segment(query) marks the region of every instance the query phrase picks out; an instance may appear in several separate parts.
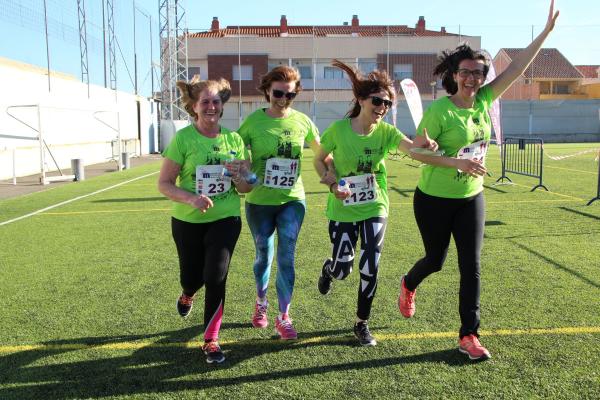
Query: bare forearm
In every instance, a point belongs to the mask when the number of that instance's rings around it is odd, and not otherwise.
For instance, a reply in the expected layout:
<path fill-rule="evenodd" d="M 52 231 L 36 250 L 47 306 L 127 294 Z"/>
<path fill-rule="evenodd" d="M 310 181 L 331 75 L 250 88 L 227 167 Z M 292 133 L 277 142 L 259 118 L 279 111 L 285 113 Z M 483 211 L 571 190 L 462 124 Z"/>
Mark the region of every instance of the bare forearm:
<path fill-rule="evenodd" d="M 178 187 L 174 184 L 170 182 L 159 182 L 158 187 L 159 191 L 168 198 L 173 201 L 174 201 L 186 204 L 190 204 L 194 199 L 195 195 Z"/>
<path fill-rule="evenodd" d="M 426 164 L 436 166 L 452 168 L 456 168 L 457 159 L 452 157 L 442 156 L 433 156 L 411 152 L 410 154 L 412 158 Z"/>

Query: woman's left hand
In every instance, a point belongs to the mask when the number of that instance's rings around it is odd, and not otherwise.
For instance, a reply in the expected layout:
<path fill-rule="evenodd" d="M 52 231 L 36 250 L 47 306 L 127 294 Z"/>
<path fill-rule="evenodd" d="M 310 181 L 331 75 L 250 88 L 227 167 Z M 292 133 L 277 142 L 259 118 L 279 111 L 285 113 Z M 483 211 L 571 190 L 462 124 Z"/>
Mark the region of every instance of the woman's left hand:
<path fill-rule="evenodd" d="M 235 184 L 237 181 L 238 183 L 241 178 L 242 166 L 245 162 L 244 160 L 235 159 L 226 163 L 225 162 L 225 167 L 230 175 L 232 180 Z"/>
<path fill-rule="evenodd" d="M 425 142 L 423 146 L 421 146 L 435 152 L 436 151 L 437 151 L 439 147 L 437 142 L 428 137 L 427 129 L 424 129 L 424 136 Z"/>
<path fill-rule="evenodd" d="M 551 1 L 548 18 L 545 28 L 545 31 L 550 32 L 554 29 L 555 23 L 557 18 L 559 14 L 559 11 L 554 12 L 554 0 L 551 0 Z"/>
<path fill-rule="evenodd" d="M 335 172 L 333 171 L 328 169 L 322 176 L 320 180 L 320 183 L 327 185 L 328 187 L 334 183 L 338 181 L 336 179 Z"/>

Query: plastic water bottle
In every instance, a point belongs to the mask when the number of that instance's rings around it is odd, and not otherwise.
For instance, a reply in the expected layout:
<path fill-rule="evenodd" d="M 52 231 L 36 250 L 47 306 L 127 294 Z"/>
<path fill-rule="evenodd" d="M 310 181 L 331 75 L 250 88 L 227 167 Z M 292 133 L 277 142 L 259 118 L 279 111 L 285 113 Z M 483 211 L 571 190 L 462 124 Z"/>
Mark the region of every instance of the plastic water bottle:
<path fill-rule="evenodd" d="M 228 156 L 225 160 L 225 165 L 226 165 L 234 161 L 235 159 L 235 155 L 237 154 L 235 151 L 231 150 L 228 155 Z M 225 166 L 223 169 L 222 175 L 224 176 L 231 177 L 232 175 L 227 169 Z"/>
<path fill-rule="evenodd" d="M 258 179 L 255 173 L 250 170 L 246 170 L 242 175 L 243 179 L 249 184 L 251 185 L 255 185 L 258 184 Z"/>
<path fill-rule="evenodd" d="M 338 184 L 338 191 L 350 193 L 351 191 L 348 182 L 343 179 L 341 179 Z"/>

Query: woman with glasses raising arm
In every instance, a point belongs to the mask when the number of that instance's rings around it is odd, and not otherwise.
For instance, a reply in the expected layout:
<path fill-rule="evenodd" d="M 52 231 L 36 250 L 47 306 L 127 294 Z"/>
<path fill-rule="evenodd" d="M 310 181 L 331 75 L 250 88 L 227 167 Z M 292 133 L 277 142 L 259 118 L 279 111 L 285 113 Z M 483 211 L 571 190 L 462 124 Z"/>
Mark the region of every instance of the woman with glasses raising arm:
<path fill-rule="evenodd" d="M 253 171 L 262 182 L 247 195 L 245 206 L 247 221 L 253 237 L 256 253 L 253 267 L 257 293 L 257 297 L 252 318 L 252 325 L 257 328 L 266 328 L 268 324 L 267 313 L 267 291 L 274 254 L 274 238 L 276 230 L 278 235 L 277 252 L 278 265 L 276 285 L 279 307 L 279 313 L 274 322 L 276 332 L 282 340 L 297 339 L 297 333 L 289 316 L 289 312 L 295 281 L 295 253 L 296 243 L 305 213 L 305 195 L 301 175 L 304 143 L 307 142 L 315 153 L 320 150 L 318 129 L 308 116 L 291 108 L 294 99 L 301 90 L 300 75 L 296 69 L 288 66 L 278 66 L 264 76 L 258 88 L 263 94 L 270 107 L 255 111 L 246 118 L 238 131 L 246 145 L 250 147 Z"/>
<path fill-rule="evenodd" d="M 314 167 L 321 176 L 326 168 L 325 161 L 332 153 L 338 180 L 330 183 L 326 214 L 329 220 L 329 236 L 333 246 L 332 257 L 325 260 L 318 283 L 319 292 L 324 295 L 330 292 L 333 279 L 344 280 L 352 270 L 357 242 L 360 235 L 361 241 L 359 262 L 360 278 L 356 319 L 353 332 L 362 346 L 375 346 L 376 341 L 369 331 L 368 321 L 377 286 L 377 275 L 388 215 L 387 172 L 384 161 L 389 151 L 399 149 L 407 153 L 412 144 L 398 129 L 382 120 L 392 105 L 395 95 L 392 81 L 385 71 L 372 71 L 367 76 L 335 59 L 332 65 L 345 71 L 351 81 L 354 97 L 352 109 L 347 113 L 347 118 L 335 122 L 323 133 L 321 149 L 314 159 Z M 437 145 L 432 141 L 422 145 L 435 150 Z"/>
<path fill-rule="evenodd" d="M 417 287 L 428 275 L 441 270 L 446 258 L 451 234 L 456 244 L 460 276 L 459 309 L 461 324 L 459 335 L 459 351 L 469 356 L 470 360 L 484 360 L 490 358 L 490 352 L 479 343 L 480 307 L 480 256 L 484 233 L 485 214 L 483 192 L 483 177 L 486 172 L 484 162 L 491 135 L 491 126 L 488 110 L 492 103 L 521 75 L 537 54 L 545 39 L 553 29 L 558 16 L 552 0 L 545 28 L 535 40 L 517 56 L 501 74 L 487 85 L 483 86 L 490 62 L 482 53 L 472 49 L 467 45 L 461 45 L 453 51 L 443 52 L 433 73 L 441 77 L 443 86 L 450 96 L 441 98 L 433 102 L 426 111 L 417 130 L 415 145 L 434 139 L 445 152 L 445 156 L 414 155 L 415 158 L 427 164 L 422 170 L 414 198 L 414 211 L 425 249 L 425 254 L 402 279 L 398 305 L 402 315 L 408 319 L 415 314 L 415 296 Z"/>

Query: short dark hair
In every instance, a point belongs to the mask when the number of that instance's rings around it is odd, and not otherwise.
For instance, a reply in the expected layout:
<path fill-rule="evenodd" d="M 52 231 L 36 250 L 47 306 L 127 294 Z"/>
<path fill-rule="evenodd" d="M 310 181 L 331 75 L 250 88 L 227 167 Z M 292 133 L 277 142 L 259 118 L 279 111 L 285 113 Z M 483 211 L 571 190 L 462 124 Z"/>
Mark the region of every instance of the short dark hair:
<path fill-rule="evenodd" d="M 361 107 L 357 99 L 367 99 L 371 94 L 386 91 L 391 100 L 395 99 L 395 92 L 392 79 L 389 76 L 386 71 L 375 70 L 367 74 L 366 77 L 359 71 L 336 59 L 333 58 L 332 65 L 343 70 L 348 76 L 351 82 L 353 93 L 355 98 L 352 104 L 352 108 L 347 112 L 346 116 L 350 118 L 356 118 L 360 113 Z"/>
<path fill-rule="evenodd" d="M 435 68 L 433 74 L 440 77 L 442 81 L 442 85 L 448 94 L 454 95 L 458 91 L 458 87 L 454 79 L 453 74 L 457 73 L 460 62 L 464 60 L 482 60 L 484 63 L 484 76 L 487 76 L 490 62 L 483 52 L 472 49 L 469 45 L 465 43 L 457 47 L 456 49 L 443 51 L 438 57 L 438 64 Z"/>
<path fill-rule="evenodd" d="M 274 68 L 262 77 L 260 85 L 257 89 L 264 94 L 266 101 L 270 102 L 269 90 L 273 82 L 295 82 L 295 92 L 299 94 L 302 90 L 300 73 L 294 68 L 289 66 L 285 66 L 281 65 Z"/>

